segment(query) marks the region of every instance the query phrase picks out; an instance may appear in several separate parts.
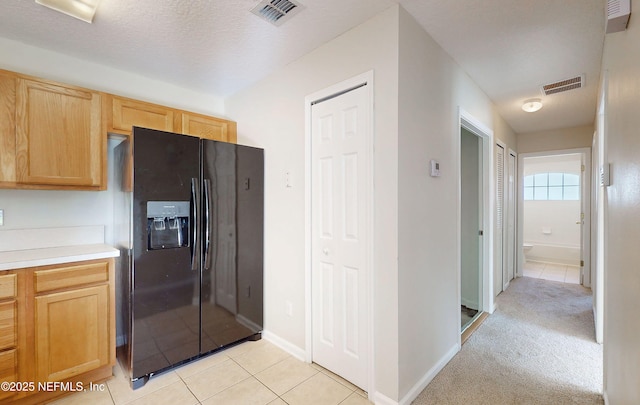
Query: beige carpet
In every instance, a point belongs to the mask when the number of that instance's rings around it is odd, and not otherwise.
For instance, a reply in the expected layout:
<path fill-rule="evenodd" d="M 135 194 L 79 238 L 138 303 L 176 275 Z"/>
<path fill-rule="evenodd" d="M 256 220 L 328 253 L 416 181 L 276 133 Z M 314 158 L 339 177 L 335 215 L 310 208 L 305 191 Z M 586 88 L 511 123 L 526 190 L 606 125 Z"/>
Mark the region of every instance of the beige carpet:
<path fill-rule="evenodd" d="M 591 291 L 581 286 L 524 277 L 512 281 L 510 287 L 497 298 L 498 308 L 480 327 L 463 346 L 461 350 L 420 394 L 413 404 L 462 404 L 466 405 L 485 404 L 489 405 L 504 404 L 602 404 L 602 346 L 595 343 Z"/>

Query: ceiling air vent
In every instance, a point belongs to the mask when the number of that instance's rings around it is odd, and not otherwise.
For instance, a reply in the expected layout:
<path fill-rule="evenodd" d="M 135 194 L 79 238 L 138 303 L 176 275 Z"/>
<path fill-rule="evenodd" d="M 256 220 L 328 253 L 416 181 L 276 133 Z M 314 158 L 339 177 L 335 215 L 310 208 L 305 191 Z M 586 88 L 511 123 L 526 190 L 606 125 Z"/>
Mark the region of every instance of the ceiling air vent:
<path fill-rule="evenodd" d="M 585 86 L 585 74 L 572 78 L 544 85 L 541 88 L 543 95 L 549 95 L 575 89 L 581 88 Z"/>
<path fill-rule="evenodd" d="M 255 14 L 276 26 L 279 26 L 303 9 L 302 5 L 296 1 L 292 0 L 263 0 L 250 11 Z"/>

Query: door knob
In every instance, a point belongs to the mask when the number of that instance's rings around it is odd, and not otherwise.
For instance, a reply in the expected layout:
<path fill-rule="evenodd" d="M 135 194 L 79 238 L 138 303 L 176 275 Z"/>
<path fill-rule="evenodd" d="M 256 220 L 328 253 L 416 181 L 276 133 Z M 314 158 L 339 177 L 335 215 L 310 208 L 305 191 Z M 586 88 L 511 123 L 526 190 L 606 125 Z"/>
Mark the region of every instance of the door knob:
<path fill-rule="evenodd" d="M 580 221 L 576 221 L 576 224 L 580 224 L 583 222 Z"/>
<path fill-rule="evenodd" d="M 328 255 L 329 254 L 329 250 L 325 248 L 324 250 L 323 248 L 323 253 L 324 255 Z"/>

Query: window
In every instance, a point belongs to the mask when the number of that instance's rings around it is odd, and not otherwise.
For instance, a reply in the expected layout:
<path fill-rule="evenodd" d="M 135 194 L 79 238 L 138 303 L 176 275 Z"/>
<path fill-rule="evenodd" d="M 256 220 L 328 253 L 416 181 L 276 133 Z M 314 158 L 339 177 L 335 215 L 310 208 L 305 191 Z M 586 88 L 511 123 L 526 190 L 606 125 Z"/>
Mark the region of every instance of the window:
<path fill-rule="evenodd" d="M 580 180 L 579 175 L 567 173 L 539 173 L 525 176 L 524 181 L 524 200 L 580 200 Z"/>

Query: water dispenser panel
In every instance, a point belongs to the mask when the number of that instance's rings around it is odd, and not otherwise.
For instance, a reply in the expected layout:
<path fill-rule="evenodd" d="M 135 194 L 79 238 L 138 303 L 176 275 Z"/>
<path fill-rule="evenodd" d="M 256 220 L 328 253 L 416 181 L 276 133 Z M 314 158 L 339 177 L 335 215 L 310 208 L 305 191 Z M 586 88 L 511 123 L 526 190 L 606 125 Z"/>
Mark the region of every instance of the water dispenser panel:
<path fill-rule="evenodd" d="M 148 249 L 151 250 L 176 248 L 189 246 L 190 205 L 190 201 L 147 201 L 147 208 Z"/>

